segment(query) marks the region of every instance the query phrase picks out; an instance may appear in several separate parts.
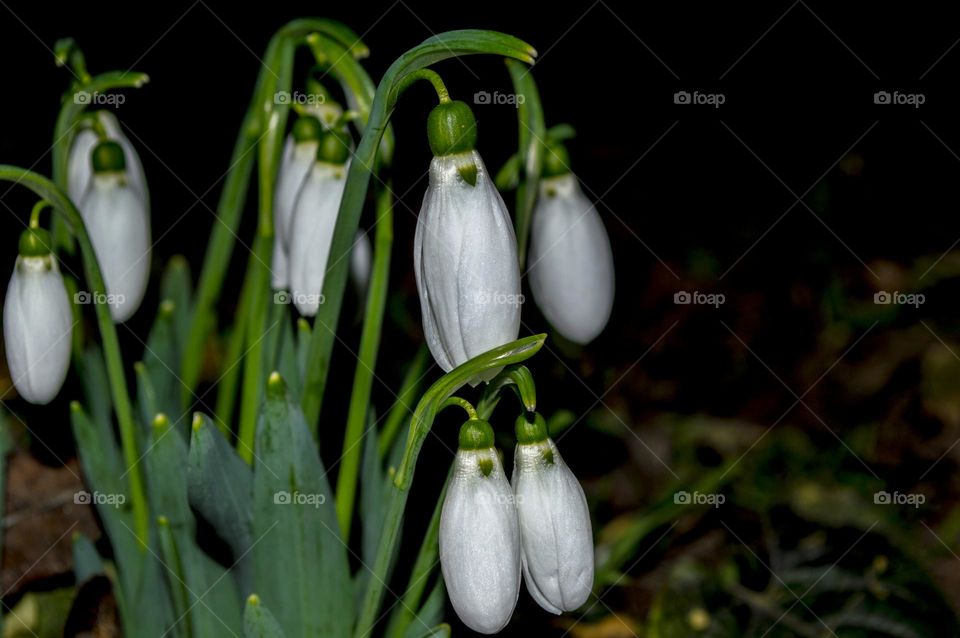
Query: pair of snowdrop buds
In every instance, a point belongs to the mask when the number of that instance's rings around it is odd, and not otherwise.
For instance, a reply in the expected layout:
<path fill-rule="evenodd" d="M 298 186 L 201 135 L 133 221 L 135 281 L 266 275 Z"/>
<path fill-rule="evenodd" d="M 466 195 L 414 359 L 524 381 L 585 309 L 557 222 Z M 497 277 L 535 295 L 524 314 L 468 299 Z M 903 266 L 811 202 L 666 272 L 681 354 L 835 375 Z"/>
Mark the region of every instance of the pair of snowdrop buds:
<path fill-rule="evenodd" d="M 489 423 L 473 419 L 462 426 L 454 468 L 441 513 L 439 544 L 442 573 L 451 603 L 461 620 L 474 631 L 487 634 L 498 632 L 509 622 L 518 599 L 521 572 L 532 597 L 541 607 L 555 614 L 576 609 L 586 601 L 593 586 L 594 566 L 591 522 L 583 490 L 547 433 L 545 421 L 539 414 L 518 417 L 516 425 L 517 442 L 512 480 L 508 483 Z"/>
<path fill-rule="evenodd" d="M 68 195 L 78 207 L 85 224 L 104 278 L 111 315 L 116 322 L 127 321 L 136 311 L 142 302 L 148 281 L 150 268 L 151 242 L 149 195 L 142 165 L 134 148 L 122 131 L 115 117 L 106 110 L 93 114 L 93 125 L 79 131 L 72 144 L 68 160 Z"/>
<path fill-rule="evenodd" d="M 309 114 L 298 118 L 287 140 L 279 170 L 274 202 L 275 230 L 271 285 L 278 291 L 290 287 L 293 301 L 301 315 L 314 317 L 321 301 L 326 269 L 345 183 L 352 142 L 346 130 L 335 125 L 336 118 L 331 118 L 331 110 L 321 114 Z M 350 259 L 351 275 L 361 294 L 369 274 L 372 249 L 365 233 L 358 234 Z M 328 108 L 340 108 L 328 103 Z"/>

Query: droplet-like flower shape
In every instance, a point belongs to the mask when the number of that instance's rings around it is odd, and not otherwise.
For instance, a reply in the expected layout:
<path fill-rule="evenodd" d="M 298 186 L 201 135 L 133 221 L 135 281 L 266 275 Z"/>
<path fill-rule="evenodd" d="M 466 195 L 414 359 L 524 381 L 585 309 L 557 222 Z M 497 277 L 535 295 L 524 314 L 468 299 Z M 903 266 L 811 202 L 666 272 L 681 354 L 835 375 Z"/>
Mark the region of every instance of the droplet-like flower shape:
<path fill-rule="evenodd" d="M 305 116 L 298 119 L 286 141 L 277 178 L 273 210 L 275 222 L 271 285 L 275 289 L 285 289 L 289 284 L 289 257 L 290 233 L 294 209 L 299 192 L 316 160 L 318 140 L 322 132 L 322 125 L 316 117 Z"/>
<path fill-rule="evenodd" d="M 439 104 L 431 113 L 428 130 L 434 155 L 430 168 L 430 181 L 417 223 L 414 250 L 415 271 L 427 343 L 437 363 L 447 372 L 486 351 L 517 339 L 522 301 L 516 239 L 507 209 L 479 154 L 474 150 L 475 126 L 469 107 L 460 101 Z M 492 370 L 484 378 L 493 377 L 498 370 Z"/>
<path fill-rule="evenodd" d="M 317 156 L 297 196 L 289 233 L 290 283 L 293 300 L 300 315 L 315 316 L 322 299 L 322 293 L 328 260 L 340 204 L 344 190 L 347 170 L 346 162 L 350 152 L 349 141 L 345 133 L 330 131 L 323 133 L 318 146 Z"/>
<path fill-rule="evenodd" d="M 582 488 L 561 457 L 554 442 L 548 437 L 542 417 L 538 413 L 531 422 L 524 415 L 517 419 L 517 443 L 512 481 L 516 499 L 521 531 L 524 579 L 531 595 L 541 607 L 555 614 L 576 609 L 586 601 L 592 589 L 594 577 L 594 556 L 590 515 Z"/>
<path fill-rule="evenodd" d="M 56 260 L 49 250 L 52 243 L 49 234 L 41 229 L 27 229 L 20 238 L 20 252 L 7 289 L 3 312 L 3 322 L 6 356 L 13 382 L 19 394 L 30 403 L 46 404 L 54 398 L 62 386 L 69 368 L 73 319 L 68 295 Z"/>
<path fill-rule="evenodd" d="M 80 204 L 92 185 L 93 172 L 91 156 L 100 139 L 92 127 L 85 127 L 78 132 L 71 145 L 68 160 L 68 195 L 75 204 Z M 132 189 L 146 202 L 149 197 L 145 175 L 141 161 L 133 146 L 124 133 L 116 117 L 110 111 L 100 110 L 94 114 L 98 126 L 102 127 L 107 139 L 117 142 L 122 147 L 126 160 L 126 178 Z"/>
<path fill-rule="evenodd" d="M 94 177 L 92 185 L 82 202 L 80 210 L 92 242 L 107 287 L 107 299 L 114 321 L 121 322 L 130 318 L 140 306 L 147 286 L 150 268 L 151 242 L 149 204 L 134 189 L 128 181 L 125 165 L 125 154 L 119 143 L 108 141 L 97 145 L 93 152 Z"/>
<path fill-rule="evenodd" d="M 451 602 L 460 619 L 473 630 L 485 634 L 497 633 L 509 622 L 518 599 L 520 580 L 520 545 L 518 521 L 514 497 L 493 444 L 493 432 L 488 423 L 472 419 L 461 428 L 460 444 L 441 513 L 439 536 L 439 551 L 444 582 Z"/>
<path fill-rule="evenodd" d="M 598 336 L 609 320 L 614 298 L 614 266 L 608 234 L 594 206 L 583 193 L 575 176 L 568 170 L 561 174 L 540 181 L 540 195 L 532 217 L 531 240 L 528 269 L 528 276 L 534 299 L 548 321 L 561 335 L 578 344 L 586 344 Z"/>

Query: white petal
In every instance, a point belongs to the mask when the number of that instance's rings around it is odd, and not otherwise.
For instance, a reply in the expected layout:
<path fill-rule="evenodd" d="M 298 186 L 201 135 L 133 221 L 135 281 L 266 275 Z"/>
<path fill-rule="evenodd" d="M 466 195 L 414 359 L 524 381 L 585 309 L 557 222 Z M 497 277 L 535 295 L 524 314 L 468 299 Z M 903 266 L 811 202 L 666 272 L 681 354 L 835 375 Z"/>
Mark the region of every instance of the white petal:
<path fill-rule="evenodd" d="M 120 144 L 124 152 L 126 163 L 126 175 L 131 188 L 140 196 L 149 208 L 149 193 L 144 170 L 139 156 L 134 147 L 123 131 L 118 120 L 111 112 L 102 110 L 98 114 L 98 119 L 103 126 L 109 139 L 113 140 Z"/>
<path fill-rule="evenodd" d="M 454 470 L 442 508 L 439 537 L 439 551 L 443 576 L 450 601 L 461 620 L 474 631 L 487 634 L 499 632 L 509 621 L 518 598 L 521 572 L 519 530 L 514 499 L 496 451 L 488 450 L 458 451 Z M 494 469 L 485 477 L 480 470 L 480 460 L 490 461 Z"/>
<path fill-rule="evenodd" d="M 594 557 L 591 522 L 585 497 L 577 479 L 563 461 L 553 441 L 538 444 L 517 444 L 513 480 L 521 531 L 525 578 L 529 592 L 543 608 L 554 613 L 574 610 L 586 601 L 592 589 L 594 576 Z M 547 460 L 552 455 L 552 463 Z"/>
<path fill-rule="evenodd" d="M 69 367 L 73 321 L 69 298 L 56 262 L 52 257 L 18 257 L 14 272 L 8 284 L 3 315 L 6 356 L 11 376 L 19 394 L 30 403 L 45 404 L 54 398 L 63 384 Z"/>
<path fill-rule="evenodd" d="M 289 248 L 289 269 L 292 298 L 301 315 L 314 316 L 319 306 L 332 240 L 345 183 L 346 167 L 320 162 L 315 162 L 297 198 L 292 219 Z"/>
<path fill-rule="evenodd" d="M 315 160 L 317 142 L 296 143 L 290 134 L 286 140 L 276 185 L 274 203 L 274 242 L 271 283 L 273 288 L 279 290 L 289 287 L 289 236 L 293 211 L 297 196 Z"/>
<path fill-rule="evenodd" d="M 602 221 L 593 205 L 583 194 L 575 177 L 568 175 L 541 181 L 541 193 L 533 215 L 528 271 L 530 284 L 536 303 L 552 326 L 566 338 L 577 343 L 586 344 L 598 336 L 608 321 L 614 300 L 614 268 L 610 242 Z"/>
<path fill-rule="evenodd" d="M 271 272 L 271 287 L 275 290 L 285 290 L 289 284 L 289 270 L 287 250 L 278 232 L 275 230 L 272 259 L 270 268 Z"/>
<path fill-rule="evenodd" d="M 106 285 L 112 318 L 117 322 L 126 321 L 134 314 L 143 299 L 149 276 L 151 249 L 149 214 L 144 201 L 120 176 L 113 174 L 95 175 L 90 191 L 85 199 L 81 209 Z"/>
<path fill-rule="evenodd" d="M 465 157 L 435 157 L 431 163 L 430 182 L 418 220 L 415 242 L 415 267 L 427 342 L 438 364 L 447 371 L 486 351 L 516 339 L 519 332 L 521 294 L 515 235 L 507 209 L 491 180 L 479 155 L 474 151 L 466 156 L 466 160 L 475 162 L 478 169 L 476 186 L 471 186 L 460 178 L 457 168 Z"/>
<path fill-rule="evenodd" d="M 75 205 L 79 205 L 88 190 L 92 176 L 91 153 L 98 142 L 97 136 L 91 129 L 87 128 L 79 131 L 76 135 L 71 145 L 68 157 L 68 195 Z"/>

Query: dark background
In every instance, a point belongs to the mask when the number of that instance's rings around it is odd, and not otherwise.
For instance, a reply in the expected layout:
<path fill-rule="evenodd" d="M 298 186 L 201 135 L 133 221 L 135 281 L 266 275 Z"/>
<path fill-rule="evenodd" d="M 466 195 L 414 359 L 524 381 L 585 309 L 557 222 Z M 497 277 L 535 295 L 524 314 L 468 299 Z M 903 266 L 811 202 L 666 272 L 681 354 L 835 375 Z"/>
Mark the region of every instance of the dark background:
<path fill-rule="evenodd" d="M 960 141 L 956 79 L 960 70 L 960 26 L 941 3 L 885 4 L 859 2 L 685 3 L 586 2 L 308 3 L 66 3 L 6 2 L 0 9 L 0 60 L 4 60 L 0 106 L 0 161 L 49 173 L 53 124 L 70 74 L 54 67 L 50 48 L 59 37 L 76 37 L 92 72 L 131 68 L 151 75 L 144 89 L 129 91 L 117 112 L 145 165 L 152 196 L 155 271 L 173 254 L 183 253 L 198 271 L 232 146 L 270 35 L 288 19 L 314 13 L 341 20 L 358 32 L 373 51 L 365 66 L 376 80 L 399 54 L 437 32 L 471 27 L 501 30 L 525 39 L 540 51 L 535 73 L 549 124 L 571 123 L 579 134 L 569 145 L 573 167 L 608 227 L 617 265 L 617 300 L 608 330 L 584 352 L 553 340 L 533 364 L 546 412 L 565 406 L 579 416 L 608 404 L 622 426 L 641 429 L 648 415 L 665 410 L 772 421 L 792 400 L 776 377 L 799 394 L 824 370 L 803 370 L 795 363 L 814 348 L 823 320 L 823 290 L 838 286 L 849 299 L 869 300 L 877 289 L 895 289 L 896 265 L 945 254 L 960 237 L 957 211 Z M 382 378 L 395 386 L 399 364 L 416 347 L 418 323 L 410 261 L 413 230 L 430 160 L 423 123 L 435 100 L 425 85 L 410 92 L 393 115 L 398 141 L 394 185 L 404 201 L 397 207 L 393 286 L 401 293 L 381 350 Z M 471 102 L 476 91 L 511 93 L 509 78 L 496 58 L 466 58 L 437 65 L 454 97 Z M 631 454 L 611 440 L 574 427 L 562 451 L 585 480 L 603 475 Z M 479 149 L 493 171 L 516 149 L 515 109 L 506 105 L 478 105 Z M 32 203 L 24 190 L 0 190 L 2 253 L 12 268 L 16 239 Z M 718 309 L 674 305 L 677 290 L 717 291 L 733 301 Z M 950 315 L 957 290 L 948 280 L 929 299 L 925 316 Z M 441 441 L 432 438 L 423 457 L 443 459 L 417 476 L 436 485 L 447 469 Z M 674 104 L 679 90 L 724 94 L 721 108 Z M 875 91 L 924 94 L 922 107 L 873 104 Z M 131 330 L 144 336 L 156 304 L 156 276 Z M 239 243 L 223 303 L 228 312 L 247 254 Z M 531 303 L 525 308 L 523 334 L 548 328 Z M 343 385 L 352 376 L 352 357 L 340 350 Z M 456 427 L 441 420 L 444 443 L 452 448 Z M 253 215 L 248 211 L 241 237 L 249 245 Z M 333 421 L 344 409 L 331 400 L 324 409 Z M 615 513 L 616 504 L 601 504 L 597 516 Z M 390 393 L 378 386 L 377 400 L 388 406 Z M 122 335 L 127 349 L 140 347 L 132 335 Z M 852 359 L 869 357 L 870 339 Z M 59 451 L 62 439 L 51 435 L 50 446 Z M 51 423 L 53 434 L 69 430 Z"/>

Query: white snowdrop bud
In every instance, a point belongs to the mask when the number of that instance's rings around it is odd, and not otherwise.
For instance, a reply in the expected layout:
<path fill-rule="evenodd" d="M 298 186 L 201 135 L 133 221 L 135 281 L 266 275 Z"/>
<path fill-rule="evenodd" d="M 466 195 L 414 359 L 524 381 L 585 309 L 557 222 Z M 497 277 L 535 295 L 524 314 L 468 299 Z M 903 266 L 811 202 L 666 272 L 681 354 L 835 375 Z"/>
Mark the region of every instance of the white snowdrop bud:
<path fill-rule="evenodd" d="M 576 609 L 586 601 L 592 589 L 594 577 L 594 554 L 590 516 L 583 490 L 576 478 L 563 461 L 555 444 L 548 436 L 543 418 L 537 413 L 530 419 L 523 415 L 517 419 L 516 430 L 518 440 L 512 479 L 521 531 L 523 570 L 528 591 L 541 607 L 556 614 Z"/>
<path fill-rule="evenodd" d="M 52 240 L 46 231 L 36 228 L 25 231 L 20 238 L 20 252 L 6 292 L 3 313 L 3 325 L 6 357 L 13 382 L 20 396 L 33 404 L 47 404 L 59 393 L 69 368 L 73 320 L 69 298 L 56 260 L 51 252 Z"/>
<path fill-rule="evenodd" d="M 473 630 L 485 634 L 497 633 L 509 622 L 518 599 L 521 567 L 519 528 L 514 498 L 494 444 L 493 431 L 488 423 L 472 419 L 462 427 L 455 465 L 442 508 L 439 535 L 439 551 L 444 582 L 451 602 L 460 619 Z"/>

